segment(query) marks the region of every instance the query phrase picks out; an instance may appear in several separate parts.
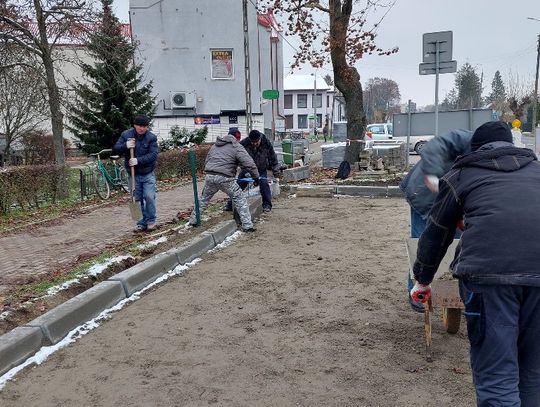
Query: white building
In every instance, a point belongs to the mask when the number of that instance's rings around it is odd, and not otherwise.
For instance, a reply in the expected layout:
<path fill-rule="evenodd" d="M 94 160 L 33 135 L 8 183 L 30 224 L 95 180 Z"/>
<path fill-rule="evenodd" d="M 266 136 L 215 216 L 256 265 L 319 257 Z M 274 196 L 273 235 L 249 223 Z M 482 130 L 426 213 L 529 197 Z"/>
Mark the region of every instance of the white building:
<path fill-rule="evenodd" d="M 236 126 L 245 136 L 247 128 L 246 113 L 247 109 L 243 11 L 242 2 L 237 0 L 220 0 L 218 6 L 214 0 L 130 0 L 130 20 L 134 42 L 139 43 L 135 62 L 142 64 L 147 78 L 152 81 L 158 104 L 153 123 L 153 131 L 161 138 L 166 138 L 171 127 L 175 125 L 189 129 L 194 129 L 207 125 L 209 130 L 207 141 L 213 141 L 217 135 L 227 133 L 229 127 Z M 254 128 L 271 134 L 273 128 L 283 127 L 283 83 L 282 42 L 278 34 L 278 26 L 273 14 L 257 14 L 254 1 L 248 3 L 248 41 L 250 102 Z M 265 100 L 262 96 L 264 90 L 277 90 L 280 97 L 276 100 Z"/>
<path fill-rule="evenodd" d="M 311 133 L 313 128 L 313 117 L 316 117 L 317 130 L 319 134 L 327 121 L 330 129 L 333 122 L 345 120 L 345 112 L 343 99 L 336 96 L 336 92 L 333 86 L 327 84 L 323 77 L 313 75 L 291 74 L 286 77 L 284 81 L 285 94 L 284 103 L 285 127 L 286 131 L 298 131 L 306 133 Z"/>

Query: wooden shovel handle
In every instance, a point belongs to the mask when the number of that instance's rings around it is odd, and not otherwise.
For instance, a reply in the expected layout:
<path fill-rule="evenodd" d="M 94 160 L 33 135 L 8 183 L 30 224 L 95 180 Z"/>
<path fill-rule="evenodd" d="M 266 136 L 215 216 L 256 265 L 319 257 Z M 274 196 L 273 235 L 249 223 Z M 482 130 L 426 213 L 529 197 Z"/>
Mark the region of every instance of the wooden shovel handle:
<path fill-rule="evenodd" d="M 132 196 L 132 200 L 135 201 L 135 199 L 134 192 L 136 187 L 135 174 L 135 167 L 130 165 L 131 177 L 131 186 Z M 135 158 L 134 155 L 134 148 L 130 148 L 130 158 Z"/>

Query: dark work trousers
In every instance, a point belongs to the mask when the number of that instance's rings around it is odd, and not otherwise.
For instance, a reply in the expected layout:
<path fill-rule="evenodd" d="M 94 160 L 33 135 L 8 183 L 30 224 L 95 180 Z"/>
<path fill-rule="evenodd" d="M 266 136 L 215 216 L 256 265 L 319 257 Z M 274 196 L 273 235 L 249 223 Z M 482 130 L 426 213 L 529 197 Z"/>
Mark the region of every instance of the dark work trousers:
<path fill-rule="evenodd" d="M 540 407 L 540 287 L 501 285 L 483 285 L 460 280 L 460 294 L 465 306 L 465 313 L 470 344 L 470 358 L 477 398 L 477 406 L 482 407 L 494 406 L 515 407 Z"/>
<path fill-rule="evenodd" d="M 270 187 L 268 182 L 267 175 L 267 170 L 262 170 L 264 171 L 259 170 L 259 177 L 260 175 L 259 184 L 259 189 L 262 199 L 262 207 L 272 209 L 272 196 Z M 242 181 L 238 181 L 238 185 L 244 190 L 248 186 L 248 182 Z M 238 178 L 246 178 L 246 171 L 241 171 Z M 232 203 L 230 199 L 227 204 L 227 206 L 230 210 L 232 207 Z"/>

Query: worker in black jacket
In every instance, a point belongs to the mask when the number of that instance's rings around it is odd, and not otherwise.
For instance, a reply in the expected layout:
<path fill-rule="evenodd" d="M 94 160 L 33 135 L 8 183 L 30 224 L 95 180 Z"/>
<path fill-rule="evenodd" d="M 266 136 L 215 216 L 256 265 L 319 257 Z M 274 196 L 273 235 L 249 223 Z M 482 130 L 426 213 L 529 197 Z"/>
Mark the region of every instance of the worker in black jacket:
<path fill-rule="evenodd" d="M 458 158 L 449 172 L 440 179 L 439 191 L 427 220 L 427 226 L 419 239 L 417 255 L 413 270 L 416 283 L 410 294 L 413 300 L 424 302 L 431 296 L 430 284 L 454 236 L 455 225 L 460 219 L 464 219 L 464 229 L 451 266 L 453 276 L 459 279 L 460 294 L 464 304 L 470 348 L 470 358 L 478 406 L 540 406 L 540 265 L 538 261 L 540 250 L 540 165 L 531 149 L 513 147 L 511 131 L 504 122 L 487 122 L 474 131 L 471 141 L 472 152 Z"/>
<path fill-rule="evenodd" d="M 259 130 L 252 130 L 247 137 L 240 142 L 244 147 L 248 153 L 253 159 L 257 167 L 259 174 L 259 187 L 262 200 L 262 207 L 264 212 L 270 212 L 272 208 L 272 196 L 267 175 L 267 170 L 271 168 L 274 178 L 280 177 L 280 166 L 272 144 Z M 247 176 L 248 171 L 242 170 L 239 175 L 239 179 L 238 183 L 243 190 L 249 183 L 241 180 Z M 230 199 L 224 210 L 232 210 L 232 203 Z"/>

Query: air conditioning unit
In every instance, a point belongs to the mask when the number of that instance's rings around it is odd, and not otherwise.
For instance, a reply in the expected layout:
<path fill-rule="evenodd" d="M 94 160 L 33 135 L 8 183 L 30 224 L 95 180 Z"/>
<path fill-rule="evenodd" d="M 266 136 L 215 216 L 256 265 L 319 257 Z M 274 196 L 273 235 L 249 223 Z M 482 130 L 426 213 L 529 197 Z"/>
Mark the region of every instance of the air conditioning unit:
<path fill-rule="evenodd" d="M 171 106 L 173 109 L 182 108 L 194 108 L 196 105 L 196 96 L 194 92 L 178 91 L 174 91 L 176 92 L 171 92 Z"/>

